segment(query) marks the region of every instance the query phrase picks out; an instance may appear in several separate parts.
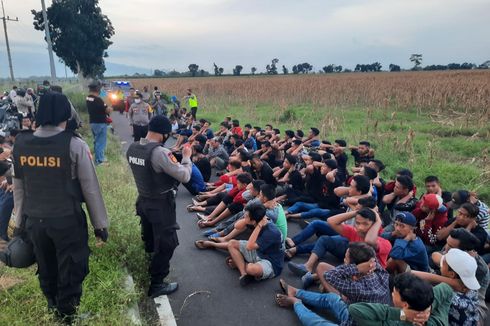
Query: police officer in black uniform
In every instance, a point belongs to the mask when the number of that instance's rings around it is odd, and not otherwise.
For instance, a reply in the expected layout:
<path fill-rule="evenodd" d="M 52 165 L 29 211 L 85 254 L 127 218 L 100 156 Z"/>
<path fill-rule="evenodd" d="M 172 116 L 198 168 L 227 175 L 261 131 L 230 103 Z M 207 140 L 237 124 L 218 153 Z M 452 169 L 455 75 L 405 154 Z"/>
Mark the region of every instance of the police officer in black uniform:
<path fill-rule="evenodd" d="M 82 284 L 89 271 L 88 265 L 89 253 L 86 215 L 81 206 L 82 200 L 86 203 L 95 234 L 99 241 L 108 241 L 108 225 L 107 214 L 87 144 L 73 132 L 64 130 L 71 115 L 70 104 L 66 96 L 58 93 L 48 92 L 41 97 L 36 122 L 38 127 L 35 132 L 27 131 L 18 133 L 13 151 L 14 163 L 14 198 L 16 210 L 16 234 L 26 232 L 33 245 L 38 267 L 38 275 L 41 288 L 48 301 L 48 307 L 56 313 L 64 322 L 71 323 L 74 319 L 82 292 Z"/>
<path fill-rule="evenodd" d="M 187 146 L 183 149 L 181 163 L 173 156 L 172 152 L 163 146 L 171 133 L 171 124 L 166 116 L 154 116 L 149 123 L 147 136 L 139 141 L 132 144 L 127 151 L 127 158 L 132 171 L 139 194 L 136 204 L 136 213 L 141 217 L 142 235 L 146 251 L 152 254 L 149 270 L 151 280 L 148 295 L 153 298 L 174 292 L 178 287 L 178 283 L 168 283 L 164 281 L 169 273 L 169 263 L 175 249 L 178 245 L 178 240 L 176 231 L 179 227 L 176 221 L 175 199 L 176 189 L 179 182 L 184 183 L 189 182 L 192 170 L 191 155 L 191 148 Z"/>

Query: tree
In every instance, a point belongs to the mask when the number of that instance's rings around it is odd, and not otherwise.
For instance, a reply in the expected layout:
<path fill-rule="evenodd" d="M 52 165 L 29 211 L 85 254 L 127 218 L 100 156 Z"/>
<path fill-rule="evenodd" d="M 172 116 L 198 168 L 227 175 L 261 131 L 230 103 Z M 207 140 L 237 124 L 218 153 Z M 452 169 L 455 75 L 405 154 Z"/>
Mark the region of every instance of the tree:
<path fill-rule="evenodd" d="M 153 76 L 157 77 L 161 77 L 165 75 L 165 72 L 161 70 L 157 69 L 155 69 L 153 75 Z"/>
<path fill-rule="evenodd" d="M 414 63 L 414 68 L 413 66 L 412 70 L 416 70 L 420 69 L 420 66 L 422 62 L 423 58 L 422 59 L 422 54 L 412 54 L 410 58 L 410 61 Z"/>
<path fill-rule="evenodd" d="M 266 67 L 267 74 L 271 74 L 274 75 L 278 74 L 277 70 L 277 66 L 276 66 L 279 61 L 279 59 L 275 58 L 271 60 L 271 64 L 269 66 L 269 63 Z"/>
<path fill-rule="evenodd" d="M 236 65 L 236 66 L 233 70 L 233 75 L 238 76 L 240 76 L 240 74 L 243 68 L 244 67 L 240 65 Z"/>
<path fill-rule="evenodd" d="M 101 77 L 106 70 L 104 58 L 108 57 L 107 49 L 112 43 L 110 40 L 115 32 L 111 22 L 107 16 L 103 14 L 98 4 L 99 0 L 82 1 L 78 0 L 55 0 L 47 10 L 47 14 L 52 42 L 53 50 L 56 54 L 80 79 Z M 36 30 L 44 31 L 45 27 L 45 22 L 41 11 L 31 10 L 34 17 L 33 25 Z"/>
<path fill-rule="evenodd" d="M 489 69 L 490 67 L 490 60 L 488 60 L 484 62 L 478 66 L 478 69 Z"/>
<path fill-rule="evenodd" d="M 198 72 L 199 68 L 199 65 L 195 64 L 190 64 L 188 67 L 190 73 L 192 77 L 195 77 Z"/>
<path fill-rule="evenodd" d="M 313 66 L 308 63 L 303 63 L 299 65 L 298 64 L 298 68 L 302 73 L 307 74 L 313 69 Z"/>
<path fill-rule="evenodd" d="M 290 74 L 289 73 L 289 72 L 288 68 L 284 65 L 282 65 L 282 70 L 284 75 Z"/>
<path fill-rule="evenodd" d="M 292 68 L 293 74 L 298 74 L 299 72 L 298 66 L 296 65 L 295 64 Z"/>
<path fill-rule="evenodd" d="M 334 71 L 334 66 L 333 64 L 329 64 L 331 65 L 325 66 L 321 69 L 326 73 L 333 73 Z"/>
<path fill-rule="evenodd" d="M 215 76 L 221 76 L 224 70 L 221 66 L 221 68 L 216 65 L 216 63 L 213 63 L 214 67 L 214 72 Z"/>
<path fill-rule="evenodd" d="M 339 73 L 342 72 L 343 68 L 341 65 L 337 65 L 339 66 L 335 66 L 335 72 Z"/>
<path fill-rule="evenodd" d="M 389 67 L 389 71 L 392 72 L 400 72 L 401 70 L 400 66 L 395 64 L 390 64 Z"/>
<path fill-rule="evenodd" d="M 258 70 L 257 69 L 256 67 L 252 67 L 251 70 L 251 74 L 254 75 L 256 74 L 254 73 Z"/>

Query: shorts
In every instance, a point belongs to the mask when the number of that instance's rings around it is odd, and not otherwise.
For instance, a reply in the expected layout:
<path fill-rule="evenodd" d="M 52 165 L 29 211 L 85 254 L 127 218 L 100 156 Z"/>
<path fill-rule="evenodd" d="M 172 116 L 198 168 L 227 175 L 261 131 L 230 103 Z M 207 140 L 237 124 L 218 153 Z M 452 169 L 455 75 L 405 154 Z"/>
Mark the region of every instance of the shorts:
<path fill-rule="evenodd" d="M 244 258 L 247 263 L 256 263 L 261 265 L 263 273 L 259 280 L 263 280 L 273 278 L 275 277 L 271 262 L 265 259 L 260 258 L 255 250 L 250 251 L 246 249 L 247 240 L 239 240 L 239 248 L 240 252 Z"/>

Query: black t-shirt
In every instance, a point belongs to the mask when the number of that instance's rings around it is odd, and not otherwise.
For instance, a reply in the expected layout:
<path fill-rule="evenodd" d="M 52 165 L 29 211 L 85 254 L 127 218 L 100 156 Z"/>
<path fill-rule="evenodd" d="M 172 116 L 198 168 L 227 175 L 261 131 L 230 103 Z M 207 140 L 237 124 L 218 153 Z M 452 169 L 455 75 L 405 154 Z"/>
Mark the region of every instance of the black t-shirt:
<path fill-rule="evenodd" d="M 209 158 L 204 157 L 197 161 L 195 164 L 201 173 L 205 182 L 209 182 L 211 175 L 211 165 L 208 159 Z"/>
<path fill-rule="evenodd" d="M 322 195 L 318 202 L 320 208 L 325 209 L 338 209 L 340 204 L 340 198 L 335 195 L 334 189 L 342 185 L 342 183 L 336 176 L 334 182 L 330 182 L 324 177 L 322 188 Z"/>
<path fill-rule="evenodd" d="M 477 225 L 475 228 L 470 231 L 480 242 L 480 246 L 478 247 L 476 251 L 480 254 L 484 254 L 484 246 L 486 242 L 487 238 L 487 233 L 484 228 L 480 227 L 482 226 Z M 455 221 L 455 218 L 451 218 L 453 219 L 450 219 L 446 222 L 445 227 L 449 226 L 451 224 Z M 457 229 L 460 226 L 456 226 Z"/>
<path fill-rule="evenodd" d="M 273 171 L 269 164 L 267 162 L 263 162 L 263 164 L 260 170 L 260 176 L 257 176 L 266 183 L 275 185 L 277 182 L 273 175 Z"/>
<path fill-rule="evenodd" d="M 89 123 L 106 123 L 106 105 L 100 97 L 92 95 L 90 95 L 86 97 L 86 103 L 89 115 Z"/>
<path fill-rule="evenodd" d="M 343 183 L 346 181 L 347 177 L 347 165 L 348 157 L 345 153 L 341 153 L 341 154 L 335 157 L 335 158 L 337 162 L 337 173 L 336 177 Z"/>

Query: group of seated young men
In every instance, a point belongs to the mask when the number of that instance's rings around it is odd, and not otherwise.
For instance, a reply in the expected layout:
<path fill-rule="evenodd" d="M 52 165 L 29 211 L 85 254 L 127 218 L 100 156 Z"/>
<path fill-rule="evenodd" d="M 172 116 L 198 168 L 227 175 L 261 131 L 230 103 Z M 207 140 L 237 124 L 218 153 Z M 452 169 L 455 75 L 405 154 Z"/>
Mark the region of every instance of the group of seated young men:
<path fill-rule="evenodd" d="M 277 304 L 284 307 L 292 307 L 303 325 L 409 325 L 483 325 L 487 314 L 485 298 L 490 277 L 488 265 L 490 259 L 487 230 L 489 215 L 488 207 L 472 192 L 461 190 L 451 193 L 443 190 L 437 176 L 425 177 L 425 192 L 417 189 L 410 169 L 399 169 L 394 180 L 384 181 L 379 174 L 386 166 L 376 158 L 369 142 L 363 141 L 356 146 L 348 146 L 343 138 L 331 142 L 320 139 L 320 130 L 312 127 L 306 136 L 301 130 L 281 132 L 267 124 L 264 129 L 246 124 L 242 130 L 239 121 L 227 117 L 215 132 L 211 131 L 209 121 L 183 126 L 173 150 L 177 153 L 186 142 L 192 145 L 194 166 L 191 181 L 185 186 L 195 197 L 186 209 L 196 213 L 205 239 L 194 242 L 198 249 L 217 248 L 228 252 L 227 265 L 239 271 L 239 285 L 280 276 L 286 260 L 289 271 L 301 278 L 302 289 L 295 288 L 280 279 L 282 293 L 276 295 Z M 298 234 L 288 234 L 288 222 L 299 222 L 303 229 Z M 210 182 L 212 167 L 219 177 L 215 182 Z M 355 166 L 348 170 L 349 151 Z M 307 291 L 316 285 L 320 292 Z"/>

